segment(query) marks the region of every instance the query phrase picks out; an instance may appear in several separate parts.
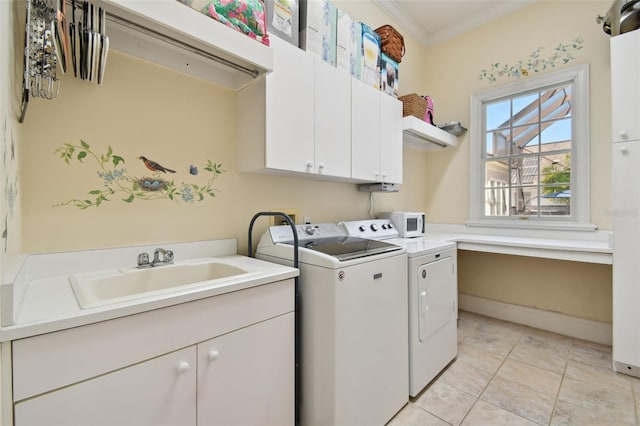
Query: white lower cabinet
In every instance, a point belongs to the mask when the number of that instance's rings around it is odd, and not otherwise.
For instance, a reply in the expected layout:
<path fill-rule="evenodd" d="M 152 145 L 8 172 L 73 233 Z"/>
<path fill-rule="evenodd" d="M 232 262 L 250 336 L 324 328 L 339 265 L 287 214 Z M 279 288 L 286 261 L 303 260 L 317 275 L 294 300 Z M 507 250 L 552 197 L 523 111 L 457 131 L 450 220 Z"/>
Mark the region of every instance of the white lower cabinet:
<path fill-rule="evenodd" d="M 14 426 L 75 426 L 79 425 L 114 426 L 171 426 L 246 425 L 285 426 L 294 424 L 294 280 L 286 280 L 182 304 L 11 342 L 14 416 Z"/>
<path fill-rule="evenodd" d="M 24 426 L 90 425 L 99 426 L 127 425 L 136 426 L 185 425 L 196 425 L 196 347 L 191 347 L 172 353 L 108 374 L 15 404 L 15 425 Z"/>
<path fill-rule="evenodd" d="M 197 425 L 270 425 L 277 426 L 294 424 L 294 352 L 292 336 L 293 332 L 293 314 L 289 314 L 216 338 L 198 345 L 198 404 Z"/>

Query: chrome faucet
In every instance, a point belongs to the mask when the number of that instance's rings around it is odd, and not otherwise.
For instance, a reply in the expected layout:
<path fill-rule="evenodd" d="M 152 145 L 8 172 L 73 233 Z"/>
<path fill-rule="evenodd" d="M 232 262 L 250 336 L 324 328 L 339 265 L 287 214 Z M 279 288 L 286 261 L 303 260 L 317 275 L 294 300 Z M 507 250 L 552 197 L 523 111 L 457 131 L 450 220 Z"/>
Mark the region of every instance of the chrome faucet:
<path fill-rule="evenodd" d="M 154 261 L 150 262 L 148 253 L 142 253 L 138 254 L 137 261 L 137 268 L 141 269 L 146 268 L 164 265 L 173 264 L 174 256 L 172 251 L 161 248 L 157 248 L 154 252 L 153 260 Z"/>
<path fill-rule="evenodd" d="M 143 268 L 147 268 L 153 266 L 153 265 L 149 263 L 149 257 L 148 253 L 139 253 L 137 259 L 137 268 L 141 269 Z"/>
<path fill-rule="evenodd" d="M 162 248 L 157 248 L 154 252 L 154 256 L 152 266 L 162 265 L 167 264 L 173 264 L 174 253 L 170 250 L 166 250 Z M 162 261 L 160 258 L 162 254 Z"/>

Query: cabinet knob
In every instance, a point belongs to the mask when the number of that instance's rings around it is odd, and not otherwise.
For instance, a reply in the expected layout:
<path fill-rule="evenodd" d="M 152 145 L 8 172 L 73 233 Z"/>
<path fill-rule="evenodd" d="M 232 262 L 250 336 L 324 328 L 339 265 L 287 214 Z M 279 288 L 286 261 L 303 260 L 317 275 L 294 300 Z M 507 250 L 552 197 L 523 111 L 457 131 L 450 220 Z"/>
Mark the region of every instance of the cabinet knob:
<path fill-rule="evenodd" d="M 190 366 L 190 365 L 188 362 L 184 361 L 179 363 L 177 368 L 178 374 L 183 374 L 189 370 Z"/>
<path fill-rule="evenodd" d="M 620 150 L 621 154 L 626 155 L 628 154 L 628 148 L 624 146 L 620 147 Z"/>
<path fill-rule="evenodd" d="M 322 163 L 321 162 L 318 166 L 318 171 L 321 175 L 324 170 L 325 166 L 323 163 Z"/>
<path fill-rule="evenodd" d="M 623 130 L 621 131 L 620 132 L 620 136 L 622 139 L 626 139 L 628 138 L 628 134 L 627 131 Z"/>
<path fill-rule="evenodd" d="M 209 352 L 208 357 L 209 361 L 214 361 L 218 359 L 220 355 L 219 351 L 217 350 L 213 350 Z"/>
<path fill-rule="evenodd" d="M 307 172 L 308 171 L 312 171 L 313 169 L 313 162 L 310 162 L 310 161 L 306 163 Z"/>

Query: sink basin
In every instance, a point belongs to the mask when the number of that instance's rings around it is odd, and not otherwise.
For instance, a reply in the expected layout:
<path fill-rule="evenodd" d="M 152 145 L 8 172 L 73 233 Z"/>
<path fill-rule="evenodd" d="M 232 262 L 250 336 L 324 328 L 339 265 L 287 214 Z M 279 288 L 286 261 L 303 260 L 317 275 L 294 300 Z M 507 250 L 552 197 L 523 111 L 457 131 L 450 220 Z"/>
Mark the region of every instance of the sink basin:
<path fill-rule="evenodd" d="M 76 274 L 69 277 L 72 288 L 80 307 L 84 309 L 120 302 L 135 298 L 144 297 L 180 290 L 184 290 L 187 286 L 211 286 L 222 285 L 233 279 L 258 274 L 223 262 L 211 259 L 154 267 L 145 269 L 130 268 L 126 269 L 118 269 Z"/>

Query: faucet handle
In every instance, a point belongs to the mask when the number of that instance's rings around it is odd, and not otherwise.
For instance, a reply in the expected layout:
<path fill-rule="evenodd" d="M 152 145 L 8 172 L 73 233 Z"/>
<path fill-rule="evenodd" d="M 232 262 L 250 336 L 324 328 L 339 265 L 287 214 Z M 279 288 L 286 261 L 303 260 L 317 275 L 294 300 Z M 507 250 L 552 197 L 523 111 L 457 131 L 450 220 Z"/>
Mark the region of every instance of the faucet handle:
<path fill-rule="evenodd" d="M 174 254 L 172 250 L 166 250 L 165 257 L 165 262 L 168 263 L 173 263 L 174 258 Z"/>
<path fill-rule="evenodd" d="M 150 254 L 142 252 L 144 253 L 139 253 L 137 259 L 137 266 L 140 268 L 146 267 L 150 266 L 149 259 L 149 255 Z"/>

